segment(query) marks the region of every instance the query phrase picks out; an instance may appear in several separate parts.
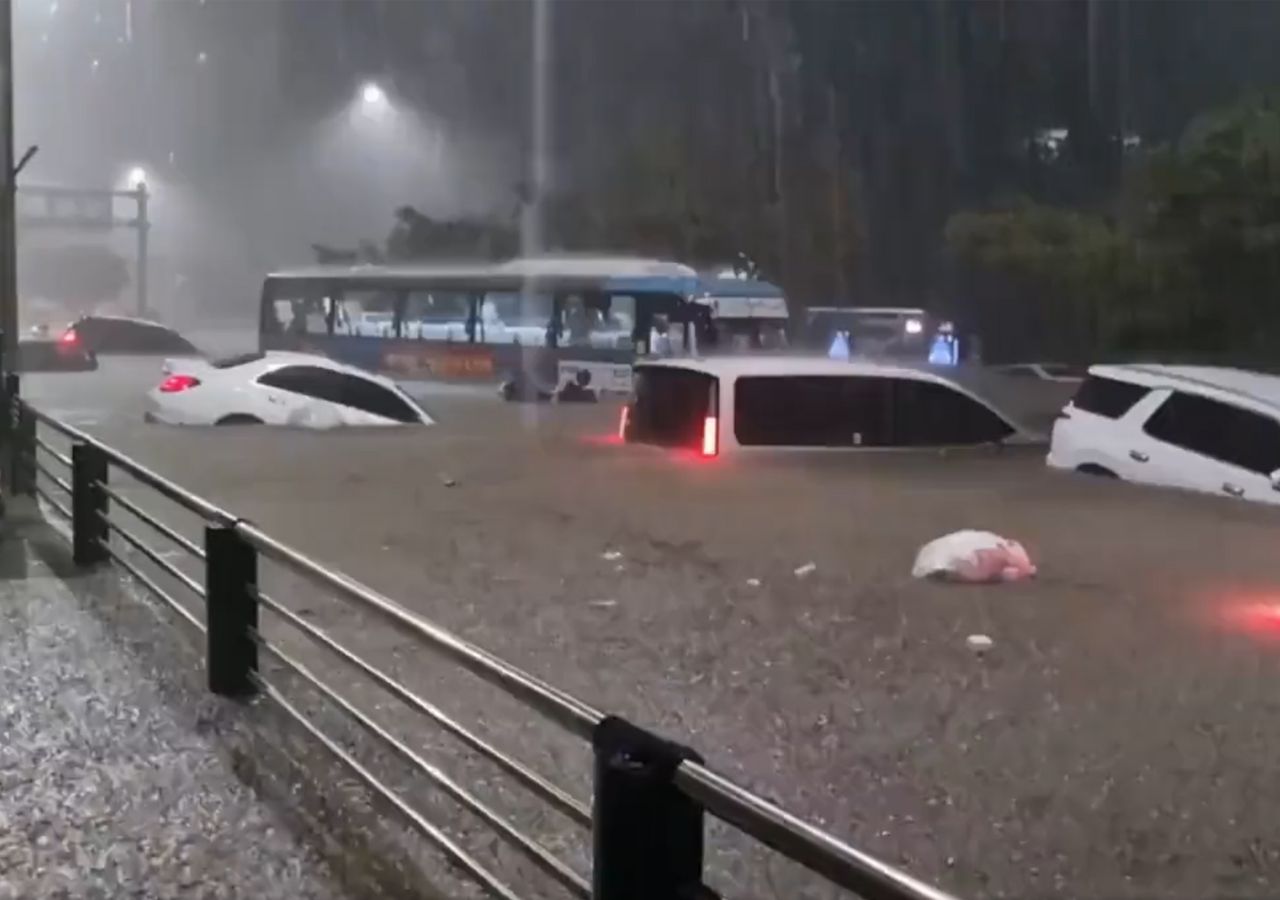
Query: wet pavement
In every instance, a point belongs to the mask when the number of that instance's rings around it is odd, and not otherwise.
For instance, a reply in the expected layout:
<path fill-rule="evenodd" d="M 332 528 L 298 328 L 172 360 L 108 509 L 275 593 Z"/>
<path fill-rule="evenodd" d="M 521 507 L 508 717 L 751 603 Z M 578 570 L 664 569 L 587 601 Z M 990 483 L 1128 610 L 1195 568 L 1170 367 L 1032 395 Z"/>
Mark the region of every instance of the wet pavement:
<path fill-rule="evenodd" d="M 0 898 L 192 897 L 329 898 L 344 896 L 329 880 L 326 865 L 301 843 L 262 800 L 236 776 L 225 747 L 206 729 L 209 700 L 180 707 L 158 685 L 167 674 L 152 668 L 85 602 L 87 598 L 29 551 L 28 528 L 10 521 L 0 539 Z"/>
<path fill-rule="evenodd" d="M 271 429 L 170 429 L 140 425 L 134 372 L 115 370 L 25 382 L 48 410 L 100 409 L 86 429 L 188 488 L 575 696 L 700 748 L 715 768 L 865 850 L 964 897 L 1273 898 L 1280 895 L 1280 849 L 1275 842 L 1275 747 L 1280 744 L 1280 562 L 1275 549 L 1280 510 L 1052 472 L 1036 452 L 866 454 L 715 462 L 615 445 L 616 408 L 513 406 L 441 396 L 430 404 L 437 428 L 316 433 Z M 583 799 L 590 795 L 588 749 L 387 627 L 269 563 L 259 573 L 266 591 L 493 743 Z M 585 872 L 578 835 L 439 734 L 278 620 L 266 619 L 263 632 L 377 717 L 380 723 Z M 953 529 L 977 527 L 1017 537 L 1041 567 L 1037 580 L 1013 585 L 959 587 L 910 578 L 918 546 Z M 829 898 L 835 895 L 808 874 L 711 823 L 708 828 L 708 881 L 727 897 Z M 115 487 L 195 540 L 199 522 L 121 475 Z M 440 816 L 468 850 L 494 858 L 492 833 L 443 808 Z M 969 649 L 973 634 L 994 641 L 985 654 Z M 539 896 L 521 870 L 521 896 Z"/>

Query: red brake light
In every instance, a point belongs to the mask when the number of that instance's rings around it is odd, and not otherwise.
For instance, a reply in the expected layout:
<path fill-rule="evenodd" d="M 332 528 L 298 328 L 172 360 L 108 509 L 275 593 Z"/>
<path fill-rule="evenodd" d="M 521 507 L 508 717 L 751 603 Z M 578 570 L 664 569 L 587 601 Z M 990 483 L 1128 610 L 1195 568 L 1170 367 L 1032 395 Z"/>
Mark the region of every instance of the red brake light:
<path fill-rule="evenodd" d="M 718 453 L 718 418 L 715 416 L 707 416 L 704 420 L 704 425 L 702 437 L 701 454 L 705 457 L 715 457 Z"/>
<path fill-rule="evenodd" d="M 165 393 L 175 393 L 187 390 L 198 386 L 201 382 L 197 378 L 187 375 L 172 375 L 164 379 L 159 386 L 159 391 Z"/>
<path fill-rule="evenodd" d="M 627 431 L 629 423 L 629 419 L 630 405 L 623 405 L 621 412 L 618 431 L 618 435 L 621 440 L 625 441 L 627 437 Z"/>
<path fill-rule="evenodd" d="M 74 344 L 78 342 L 78 333 L 73 329 L 69 329 L 63 333 L 59 339 L 62 344 Z"/>

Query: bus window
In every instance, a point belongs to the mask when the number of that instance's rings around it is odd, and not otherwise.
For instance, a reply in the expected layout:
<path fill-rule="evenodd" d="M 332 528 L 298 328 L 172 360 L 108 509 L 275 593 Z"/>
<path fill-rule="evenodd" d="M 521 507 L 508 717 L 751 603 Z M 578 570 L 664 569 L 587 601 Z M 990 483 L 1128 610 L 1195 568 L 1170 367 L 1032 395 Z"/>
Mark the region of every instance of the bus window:
<path fill-rule="evenodd" d="M 351 288 L 336 294 L 333 334 L 388 338 L 395 336 L 395 317 L 396 293 L 391 290 Z"/>
<path fill-rule="evenodd" d="M 597 297 L 595 303 L 588 301 L 586 308 L 587 337 L 585 343 L 596 349 L 631 350 L 634 344 L 633 335 L 636 318 L 636 302 L 635 297 L 621 295 L 610 297 Z M 569 331 L 569 322 L 566 306 L 565 327 Z"/>
<path fill-rule="evenodd" d="M 575 293 L 563 298 L 561 312 L 564 341 L 565 346 L 590 346 L 591 335 L 601 311 L 588 307 L 583 297 Z"/>
<path fill-rule="evenodd" d="M 553 301 L 551 296 L 543 294 L 529 295 L 491 292 L 485 295 L 480 305 L 478 330 L 476 340 L 483 343 L 498 344 L 516 343 L 525 346 L 544 346 L 547 342 L 547 333 L 553 317 Z"/>
<path fill-rule="evenodd" d="M 275 333 L 285 335 L 324 335 L 329 332 L 328 321 L 329 305 L 324 283 L 315 281 L 291 280 L 272 283 L 270 293 L 271 301 L 270 312 L 274 313 Z"/>
<path fill-rule="evenodd" d="M 414 339 L 466 342 L 472 339 L 468 330 L 468 323 L 471 317 L 472 299 L 468 294 L 460 292 L 441 292 L 418 290 L 410 290 L 407 296 L 402 317 L 401 336 Z"/>
<path fill-rule="evenodd" d="M 722 318 L 714 320 L 717 337 L 718 350 L 736 353 L 748 353 L 763 350 L 782 350 L 788 346 L 785 320 L 757 318 Z"/>

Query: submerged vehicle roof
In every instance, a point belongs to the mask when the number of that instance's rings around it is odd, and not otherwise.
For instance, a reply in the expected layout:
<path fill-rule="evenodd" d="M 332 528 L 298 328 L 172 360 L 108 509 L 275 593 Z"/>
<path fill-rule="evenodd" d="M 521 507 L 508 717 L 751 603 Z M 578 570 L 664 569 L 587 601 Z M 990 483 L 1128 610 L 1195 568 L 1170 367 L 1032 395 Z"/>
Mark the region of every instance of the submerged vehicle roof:
<path fill-rule="evenodd" d="M 1198 365 L 1176 365 L 1145 363 L 1099 364 L 1089 368 L 1089 374 L 1104 377 L 1118 377 L 1150 387 L 1194 389 L 1208 388 L 1254 401 L 1280 412 L 1280 377 L 1273 374 L 1235 368 Z"/>
<path fill-rule="evenodd" d="M 1054 420 L 1075 389 L 1050 382 L 1028 382 L 978 366 L 934 366 L 898 360 L 885 360 L 856 356 L 846 360 L 833 360 L 824 356 L 789 353 L 771 354 L 765 353 L 649 358 L 636 361 L 638 366 L 668 366 L 698 371 L 718 377 L 734 378 L 753 375 L 774 376 L 847 376 L 912 378 L 950 385 L 975 398 L 998 414 L 1026 439 L 1045 441 Z"/>
<path fill-rule="evenodd" d="M 917 316 L 922 317 L 928 314 L 923 308 L 907 307 L 863 307 L 841 306 L 809 306 L 806 312 L 811 313 L 855 315 L 876 315 Z"/>

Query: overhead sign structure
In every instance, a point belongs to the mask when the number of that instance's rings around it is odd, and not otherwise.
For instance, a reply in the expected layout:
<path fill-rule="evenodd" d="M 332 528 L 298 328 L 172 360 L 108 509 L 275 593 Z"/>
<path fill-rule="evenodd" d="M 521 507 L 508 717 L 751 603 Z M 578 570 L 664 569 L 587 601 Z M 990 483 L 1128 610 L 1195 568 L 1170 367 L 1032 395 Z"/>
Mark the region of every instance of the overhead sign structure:
<path fill-rule="evenodd" d="M 66 227 L 83 229 L 110 230 L 116 223 L 114 217 L 114 192 L 82 191 L 60 188 L 24 187 L 17 193 L 17 217 L 20 225 L 27 228 L 36 227 Z"/>
<path fill-rule="evenodd" d="M 148 305 L 147 282 L 148 237 L 149 221 L 147 216 L 149 195 L 145 182 L 139 181 L 133 190 L 121 191 L 44 186 L 24 186 L 16 192 L 16 220 L 21 228 L 62 228 L 79 230 L 106 231 L 120 227 L 136 229 L 137 237 L 137 256 L 135 282 L 137 293 L 137 310 L 139 315 L 146 314 Z M 117 202 L 125 207 L 125 215 L 117 216 Z"/>

